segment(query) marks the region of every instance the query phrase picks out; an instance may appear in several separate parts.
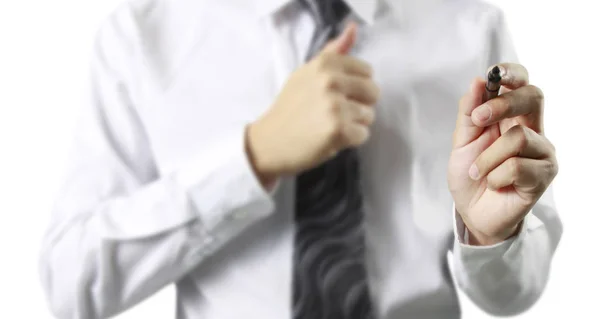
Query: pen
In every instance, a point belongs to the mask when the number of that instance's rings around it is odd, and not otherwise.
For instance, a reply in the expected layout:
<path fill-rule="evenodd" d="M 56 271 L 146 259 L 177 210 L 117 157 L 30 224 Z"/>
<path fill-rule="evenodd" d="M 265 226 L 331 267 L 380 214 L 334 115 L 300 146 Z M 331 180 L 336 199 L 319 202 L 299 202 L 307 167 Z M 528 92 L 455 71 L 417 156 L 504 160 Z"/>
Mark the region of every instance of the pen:
<path fill-rule="evenodd" d="M 501 81 L 500 70 L 498 66 L 495 66 L 488 74 L 486 86 L 486 89 L 483 95 L 482 100 L 482 104 L 498 96 L 499 91 L 501 86 L 500 83 Z"/>

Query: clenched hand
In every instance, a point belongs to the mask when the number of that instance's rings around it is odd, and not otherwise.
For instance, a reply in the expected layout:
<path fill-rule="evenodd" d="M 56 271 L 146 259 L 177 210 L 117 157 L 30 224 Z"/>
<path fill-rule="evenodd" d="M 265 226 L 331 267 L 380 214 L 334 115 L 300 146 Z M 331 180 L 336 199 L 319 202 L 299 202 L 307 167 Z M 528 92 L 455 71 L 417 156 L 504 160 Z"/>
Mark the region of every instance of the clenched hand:
<path fill-rule="evenodd" d="M 296 174 L 314 167 L 346 148 L 357 146 L 365 142 L 369 136 L 369 128 L 374 119 L 374 107 L 379 95 L 379 89 L 372 79 L 372 69 L 368 64 L 347 54 L 354 44 L 356 36 L 356 25 L 350 24 L 340 36 L 331 42 L 314 58 L 291 75 L 270 110 L 248 128 L 247 138 L 248 152 L 256 172 L 266 187 L 280 176 Z"/>

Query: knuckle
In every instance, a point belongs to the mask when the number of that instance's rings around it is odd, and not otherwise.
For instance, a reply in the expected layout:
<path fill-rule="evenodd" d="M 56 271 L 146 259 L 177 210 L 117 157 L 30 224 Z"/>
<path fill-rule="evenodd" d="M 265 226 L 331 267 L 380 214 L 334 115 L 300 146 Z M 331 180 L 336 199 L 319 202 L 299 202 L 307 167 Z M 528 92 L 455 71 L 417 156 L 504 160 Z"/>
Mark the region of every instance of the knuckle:
<path fill-rule="evenodd" d="M 522 165 L 518 158 L 513 158 L 515 157 L 508 159 L 508 163 L 510 174 L 511 176 L 516 177 L 520 175 L 522 171 Z"/>
<path fill-rule="evenodd" d="M 553 178 L 558 174 L 559 170 L 559 165 L 556 157 L 552 155 L 550 156 L 549 156 L 545 162 L 546 163 L 545 168 L 547 175 Z"/>
<path fill-rule="evenodd" d="M 523 65 L 519 65 L 521 66 L 524 78 L 527 79 L 529 78 L 529 72 L 527 68 Z"/>
<path fill-rule="evenodd" d="M 327 73 L 323 73 L 320 77 L 320 84 L 323 89 L 328 90 L 334 90 L 337 84 L 337 78 L 334 73 L 329 72 L 325 72 Z"/>
<path fill-rule="evenodd" d="M 342 100 L 333 96 L 329 96 L 325 99 L 327 99 L 327 115 L 326 115 L 329 120 L 329 132 L 330 137 L 333 137 L 339 135 L 343 128 L 342 126 L 343 122 L 342 106 Z"/>
<path fill-rule="evenodd" d="M 368 129 L 364 126 L 353 126 L 352 128 L 348 128 L 349 132 L 351 129 L 352 133 L 349 137 L 348 142 L 349 146 L 357 146 L 361 145 L 366 142 L 370 134 Z"/>
<path fill-rule="evenodd" d="M 559 169 L 559 166 L 557 162 L 552 160 L 550 161 L 548 161 L 547 168 L 546 167 L 547 173 L 551 178 L 555 177 L 558 173 Z"/>
<path fill-rule="evenodd" d="M 551 170 L 550 170 L 553 177 L 558 175 L 560 168 L 560 166 L 556 160 L 552 160 L 554 161 L 551 161 Z"/>
<path fill-rule="evenodd" d="M 365 143 L 369 138 L 371 134 L 369 129 L 367 128 L 365 128 L 361 137 L 359 141 L 358 145 L 361 145 Z"/>
<path fill-rule="evenodd" d="M 538 87 L 534 85 L 529 85 L 528 87 L 531 93 L 530 93 L 533 100 L 534 100 L 541 103 L 544 99 L 544 94 L 543 90 Z"/>
<path fill-rule="evenodd" d="M 500 188 L 500 184 L 498 180 L 498 177 L 491 173 L 487 176 L 487 178 L 486 180 L 488 185 L 492 190 L 496 190 Z"/>
<path fill-rule="evenodd" d="M 338 119 L 341 117 L 342 107 L 342 103 L 341 99 L 331 95 L 327 95 L 325 99 L 326 99 L 326 106 L 327 110 L 332 117 Z"/>
<path fill-rule="evenodd" d="M 334 58 L 333 53 L 328 52 L 324 52 L 315 60 L 315 64 L 317 68 L 317 70 L 322 71 L 329 70 L 334 60 Z"/>
<path fill-rule="evenodd" d="M 556 153 L 556 148 L 554 144 L 544 135 L 542 135 L 540 134 L 539 136 L 544 146 L 546 152 L 549 157 L 554 157 Z"/>
<path fill-rule="evenodd" d="M 336 147 L 337 147 L 345 145 L 347 143 L 346 138 L 344 132 L 344 126 L 342 121 L 338 118 L 334 118 L 330 127 L 329 136 L 330 142 L 331 140 Z"/>
<path fill-rule="evenodd" d="M 526 149 L 530 141 L 529 140 L 529 135 L 526 128 L 524 126 L 520 125 L 514 125 L 510 130 L 511 134 L 511 138 L 512 138 L 515 144 L 518 153 L 519 151 Z"/>
<path fill-rule="evenodd" d="M 369 108 L 367 108 L 367 115 L 368 121 L 367 125 L 369 125 L 369 126 L 373 124 L 376 118 L 375 111 L 373 109 Z"/>
<path fill-rule="evenodd" d="M 360 111 L 359 109 L 360 115 L 360 122 L 361 122 L 365 125 L 370 126 L 374 121 L 374 112 L 370 109 L 367 107 L 361 107 Z"/>
<path fill-rule="evenodd" d="M 541 168 L 541 170 L 537 172 L 539 177 L 537 181 L 536 191 L 544 192 L 557 175 L 559 170 L 558 165 L 555 160 L 547 160 Z"/>

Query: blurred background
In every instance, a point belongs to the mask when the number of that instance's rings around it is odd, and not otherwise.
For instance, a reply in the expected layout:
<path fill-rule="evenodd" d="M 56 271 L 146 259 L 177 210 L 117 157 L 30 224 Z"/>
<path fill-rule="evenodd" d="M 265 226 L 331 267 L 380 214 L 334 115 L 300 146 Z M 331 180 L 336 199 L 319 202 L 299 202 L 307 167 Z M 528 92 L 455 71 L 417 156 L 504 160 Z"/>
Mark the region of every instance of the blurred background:
<path fill-rule="evenodd" d="M 82 93 L 94 34 L 99 24 L 122 0 L 0 0 L 0 314 L 0 318 L 20 318 L 51 319 L 39 283 L 37 269 L 38 247 L 48 219 L 48 214 L 62 174 L 78 107 L 83 98 Z M 560 171 L 555 183 L 555 198 L 565 226 L 565 232 L 557 253 L 546 292 L 535 306 L 517 318 L 538 319 L 551 317 L 600 318 L 600 192 L 600 103 L 595 94 L 600 92 L 600 24 L 597 1 L 589 0 L 554 1 L 550 0 L 499 0 L 491 2 L 504 9 L 522 63 L 530 70 L 531 82 L 544 89 L 546 100 L 546 133 L 557 149 Z M 175 318 L 173 288 L 168 288 L 118 318 L 123 319 L 146 318 Z M 465 319 L 480 319 L 491 318 L 476 308 L 460 293 Z"/>

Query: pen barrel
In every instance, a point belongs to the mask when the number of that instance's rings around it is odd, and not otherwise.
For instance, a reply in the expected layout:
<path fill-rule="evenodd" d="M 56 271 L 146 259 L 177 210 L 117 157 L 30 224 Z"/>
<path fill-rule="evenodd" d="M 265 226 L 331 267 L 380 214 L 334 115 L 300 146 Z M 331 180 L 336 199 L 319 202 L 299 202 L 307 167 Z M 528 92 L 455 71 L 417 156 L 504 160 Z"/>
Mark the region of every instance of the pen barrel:
<path fill-rule="evenodd" d="M 500 83 L 492 82 L 493 81 L 488 81 L 486 85 L 486 89 L 482 97 L 482 103 L 484 103 L 492 99 L 497 97 L 499 95 L 499 91 L 501 86 Z"/>

